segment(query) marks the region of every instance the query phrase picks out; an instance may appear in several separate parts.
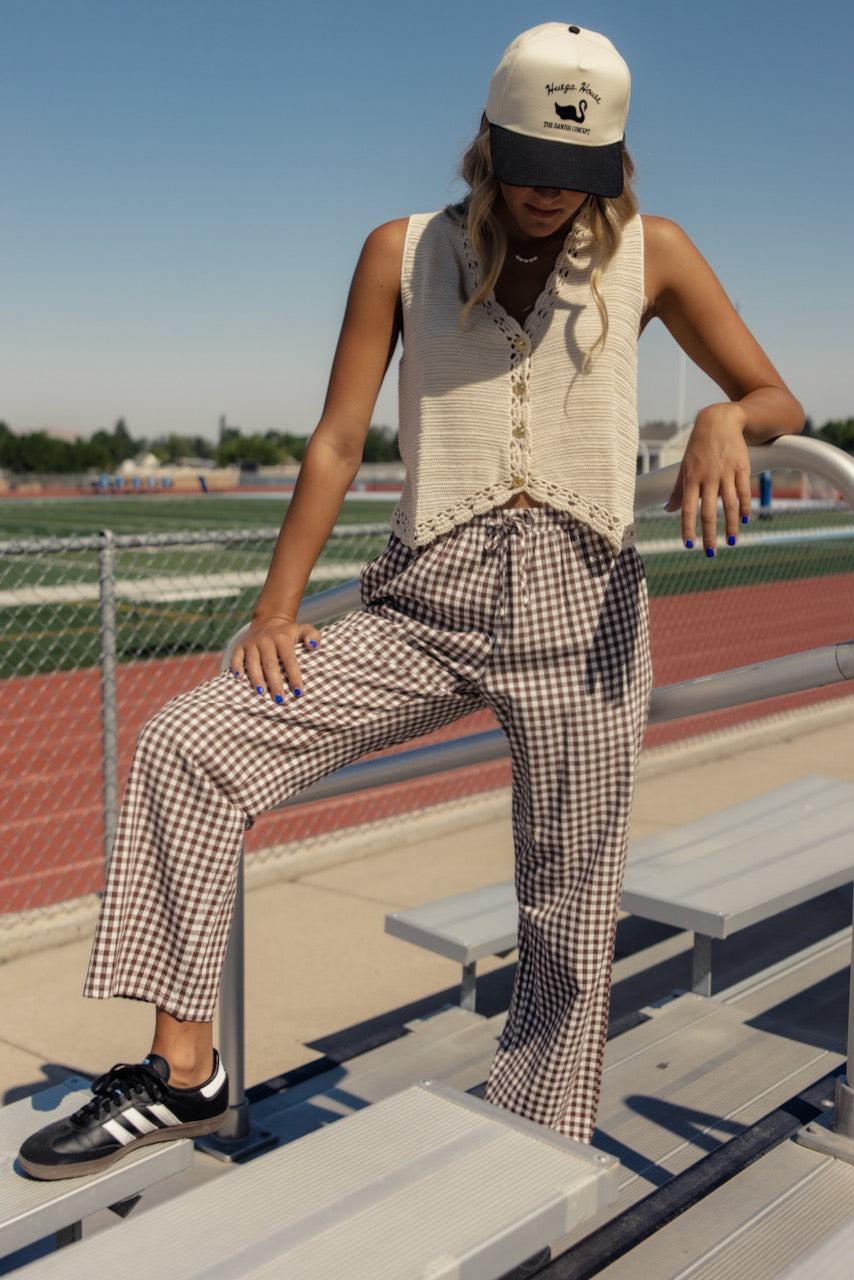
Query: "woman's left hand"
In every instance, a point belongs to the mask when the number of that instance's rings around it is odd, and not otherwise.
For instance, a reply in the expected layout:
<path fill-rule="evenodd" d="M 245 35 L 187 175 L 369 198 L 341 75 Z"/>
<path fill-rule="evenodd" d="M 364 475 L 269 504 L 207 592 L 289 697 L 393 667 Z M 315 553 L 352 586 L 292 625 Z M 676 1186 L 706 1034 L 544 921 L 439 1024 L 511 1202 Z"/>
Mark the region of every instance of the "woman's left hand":
<path fill-rule="evenodd" d="M 751 508 L 748 445 L 759 445 L 787 433 L 799 433 L 805 420 L 803 410 L 742 320 L 703 256 L 680 228 L 665 218 L 643 217 L 644 239 L 645 322 L 658 316 L 689 358 L 720 387 L 727 400 L 707 406 L 698 415 L 666 510 L 682 510 L 682 541 L 693 547 L 699 507 L 703 544 L 709 556 L 716 554 L 717 500 L 723 502 L 726 542 L 734 546 L 740 525 L 747 522 Z"/>
<path fill-rule="evenodd" d="M 669 511 L 682 510 L 682 541 L 689 547 L 693 546 L 699 507 L 703 545 L 707 555 L 714 556 L 716 549 L 718 499 L 722 503 L 725 522 L 725 534 L 728 545 L 735 545 L 740 525 L 747 523 L 751 510 L 750 462 L 744 435 L 746 416 L 739 403 L 719 403 L 706 407 L 698 414 L 681 464 L 676 483 L 665 508 Z"/>

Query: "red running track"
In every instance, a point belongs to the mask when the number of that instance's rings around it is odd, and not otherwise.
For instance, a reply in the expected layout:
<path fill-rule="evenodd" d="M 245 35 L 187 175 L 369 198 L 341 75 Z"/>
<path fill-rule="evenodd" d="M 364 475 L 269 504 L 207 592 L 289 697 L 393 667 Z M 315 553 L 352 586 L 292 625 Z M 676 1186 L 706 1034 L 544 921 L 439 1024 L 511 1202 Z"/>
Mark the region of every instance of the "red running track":
<path fill-rule="evenodd" d="M 0 751 L 4 787 L 0 799 L 0 913 L 56 903 L 98 890 L 102 884 L 100 675 L 96 669 L 2 681 L 5 731 Z M 651 630 L 656 686 L 852 638 L 854 634 L 854 574 L 655 598 L 651 603 Z M 510 763 L 503 761 L 263 816 L 248 835 L 247 846 L 252 850 L 295 841 L 504 786 L 510 781 Z M 129 664 L 118 669 L 120 785 L 124 780 L 138 732 L 149 715 L 171 696 L 216 673 L 218 654 Z M 848 686 L 841 685 L 651 727 L 645 745 L 653 746 L 850 693 Z M 494 727 L 490 714 L 483 711 L 424 740 L 433 741 Z"/>

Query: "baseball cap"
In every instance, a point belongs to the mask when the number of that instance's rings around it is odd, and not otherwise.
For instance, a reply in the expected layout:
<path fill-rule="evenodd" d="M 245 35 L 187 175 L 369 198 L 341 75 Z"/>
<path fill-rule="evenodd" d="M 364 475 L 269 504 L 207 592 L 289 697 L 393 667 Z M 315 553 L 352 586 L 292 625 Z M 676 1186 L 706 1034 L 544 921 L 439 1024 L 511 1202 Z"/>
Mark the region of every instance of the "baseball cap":
<path fill-rule="evenodd" d="M 622 145 L 630 95 L 630 75 L 626 63 L 606 36 L 576 26 L 553 22 L 531 28 L 517 37 L 506 50 L 492 78 L 485 113 L 489 125 L 493 169 L 499 180 L 512 185 L 550 187 L 582 191 L 614 199 L 623 189 Z"/>

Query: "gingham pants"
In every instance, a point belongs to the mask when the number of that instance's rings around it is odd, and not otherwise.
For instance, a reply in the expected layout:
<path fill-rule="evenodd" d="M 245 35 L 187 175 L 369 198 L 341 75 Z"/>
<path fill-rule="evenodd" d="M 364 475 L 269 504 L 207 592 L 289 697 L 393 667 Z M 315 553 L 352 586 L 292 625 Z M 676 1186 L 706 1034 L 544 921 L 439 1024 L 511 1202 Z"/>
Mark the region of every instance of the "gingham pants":
<path fill-rule="evenodd" d="M 615 558 L 601 538 L 567 515 L 543 509 L 516 509 L 478 517 L 416 551 L 392 538 L 385 553 L 362 572 L 363 610 L 325 628 L 319 649 L 302 657 L 304 694 L 279 705 L 228 673 L 170 701 L 143 729 L 128 782 L 86 986 L 89 996 L 119 995 L 151 1001 L 184 1021 L 211 1020 L 230 923 L 243 833 L 256 815 L 364 754 L 422 735 L 485 705 L 490 708 L 510 739 L 513 773 L 513 821 L 519 906 L 519 963 L 511 1005 L 489 1080 L 488 1099 L 585 1142 L 591 1139 L 599 1093 L 614 940 L 636 763 L 646 717 L 650 684 L 645 583 L 640 559 L 632 548 Z"/>

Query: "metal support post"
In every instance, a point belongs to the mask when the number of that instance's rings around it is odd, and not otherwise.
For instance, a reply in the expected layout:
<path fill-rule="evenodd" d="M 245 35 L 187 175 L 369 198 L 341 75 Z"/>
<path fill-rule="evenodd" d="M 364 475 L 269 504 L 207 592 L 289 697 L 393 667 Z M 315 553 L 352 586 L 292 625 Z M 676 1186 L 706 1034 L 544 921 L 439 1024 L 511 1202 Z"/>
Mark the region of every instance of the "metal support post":
<path fill-rule="evenodd" d="M 109 864 L 118 817 L 118 774 L 117 693 L 117 639 L 115 573 L 115 535 L 110 531 L 103 531 L 99 557 L 100 659 L 101 675 L 102 765 L 103 830 L 105 874 Z"/>
<path fill-rule="evenodd" d="M 252 1123 L 245 1091 L 245 980 L 244 957 L 245 930 L 243 857 L 241 855 L 232 925 L 221 978 L 219 1026 L 219 1050 L 229 1078 L 229 1108 L 225 1123 L 216 1133 L 197 1139 L 197 1146 L 218 1159 L 229 1162 L 247 1158 L 276 1144 L 278 1139 L 276 1134 Z"/>
<path fill-rule="evenodd" d="M 462 965 L 462 971 L 459 1007 L 474 1012 L 476 1005 L 476 961 Z"/>
<path fill-rule="evenodd" d="M 851 963 L 849 974 L 849 998 L 847 1040 L 847 1075 L 839 1077 L 836 1082 L 834 1108 L 824 1122 L 817 1120 L 804 1127 L 797 1135 L 797 1142 L 817 1152 L 854 1164 L 854 1063 L 854 932 L 853 928 Z"/>
<path fill-rule="evenodd" d="M 70 1225 L 55 1232 L 55 1244 L 57 1250 L 82 1240 L 82 1221 L 78 1221 Z"/>
<path fill-rule="evenodd" d="M 712 937 L 695 932 L 692 955 L 692 990 L 695 994 L 710 997 L 712 988 Z"/>

